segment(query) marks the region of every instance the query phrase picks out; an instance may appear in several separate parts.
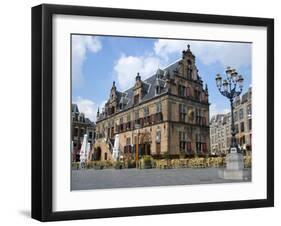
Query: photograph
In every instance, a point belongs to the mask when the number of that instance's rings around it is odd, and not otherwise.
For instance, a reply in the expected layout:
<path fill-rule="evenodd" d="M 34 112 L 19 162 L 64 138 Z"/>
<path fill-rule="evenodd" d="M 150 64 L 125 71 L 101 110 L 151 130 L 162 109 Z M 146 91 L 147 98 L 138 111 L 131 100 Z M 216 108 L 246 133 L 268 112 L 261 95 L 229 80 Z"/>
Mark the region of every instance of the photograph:
<path fill-rule="evenodd" d="M 251 183 L 252 153 L 252 42 L 184 39 L 170 39 L 158 37 L 135 37 L 72 33 L 70 38 L 71 92 L 70 112 L 71 118 L 71 144 L 69 144 L 71 156 L 71 190 L 111 189 L 164 186 L 186 186 L 225 183 Z"/>
<path fill-rule="evenodd" d="M 258 17 L 211 14 L 125 8 L 116 8 L 64 5 L 43 4 L 32 7 L 32 157 L 31 210 L 32 218 L 42 221 L 53 221 L 152 215 L 267 207 L 274 207 L 274 19 Z"/>

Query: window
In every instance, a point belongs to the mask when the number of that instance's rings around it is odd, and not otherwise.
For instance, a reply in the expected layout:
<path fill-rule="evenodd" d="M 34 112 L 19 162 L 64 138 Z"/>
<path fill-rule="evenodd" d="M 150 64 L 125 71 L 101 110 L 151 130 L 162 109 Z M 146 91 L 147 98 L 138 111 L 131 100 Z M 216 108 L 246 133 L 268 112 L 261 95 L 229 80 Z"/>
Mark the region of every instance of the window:
<path fill-rule="evenodd" d="M 124 128 L 123 123 L 123 117 L 120 117 L 119 121 L 120 131 L 122 132 Z"/>
<path fill-rule="evenodd" d="M 84 119 L 84 115 L 82 114 L 80 114 L 79 119 L 79 121 L 84 122 L 85 120 Z"/>
<path fill-rule="evenodd" d="M 161 130 L 157 130 L 156 135 L 156 143 L 160 143 L 161 141 Z"/>
<path fill-rule="evenodd" d="M 183 132 L 179 131 L 179 142 L 180 152 L 186 152 L 186 139 L 187 137 L 185 132 Z"/>
<path fill-rule="evenodd" d="M 111 107 L 110 109 L 109 107 L 109 114 L 114 114 L 115 112 L 115 107 Z"/>
<path fill-rule="evenodd" d="M 186 96 L 191 96 L 191 89 L 192 88 L 188 87 L 186 89 Z"/>
<path fill-rule="evenodd" d="M 206 125 L 207 121 L 206 122 L 206 117 L 204 117 L 202 116 L 203 112 L 204 111 L 200 109 L 196 109 L 195 114 L 196 124 L 202 125 Z"/>
<path fill-rule="evenodd" d="M 178 95 L 183 97 L 186 96 L 186 87 L 181 85 L 178 85 Z"/>
<path fill-rule="evenodd" d="M 234 128 L 235 126 L 235 132 L 238 133 L 239 133 L 239 129 L 238 124 L 235 124 Z"/>
<path fill-rule="evenodd" d="M 129 114 L 131 113 L 127 114 L 127 122 L 130 122 L 131 120 L 131 114 Z"/>
<path fill-rule="evenodd" d="M 186 112 L 186 106 L 182 104 L 179 104 L 179 121 L 185 122 Z"/>
<path fill-rule="evenodd" d="M 252 112 L 251 111 L 251 105 L 250 103 L 247 107 L 247 115 L 250 116 Z"/>
<path fill-rule="evenodd" d="M 161 103 L 157 103 L 156 106 L 156 112 L 158 113 L 162 112 L 162 104 Z"/>
<path fill-rule="evenodd" d="M 136 127 L 136 124 L 140 125 L 139 111 L 137 111 L 139 110 L 135 111 L 134 118 L 134 122 Z"/>
<path fill-rule="evenodd" d="M 145 106 L 143 110 L 144 111 L 144 115 L 143 122 L 144 124 L 149 123 L 149 107 L 147 106 Z"/>
<path fill-rule="evenodd" d="M 206 113 L 203 109 L 201 116 L 201 125 L 207 125 L 207 118 L 205 117 Z"/>
<path fill-rule="evenodd" d="M 250 118 L 248 121 L 248 127 L 249 131 L 252 130 L 252 120 Z"/>
<path fill-rule="evenodd" d="M 74 136 L 78 136 L 78 128 L 74 128 Z"/>
<path fill-rule="evenodd" d="M 84 129 L 82 127 L 80 130 L 80 136 L 81 138 L 84 134 Z"/>
<path fill-rule="evenodd" d="M 206 153 L 207 151 L 207 146 L 204 136 L 198 133 L 197 135 L 196 133 L 196 149 L 197 153 Z M 221 145 L 220 143 L 219 146 Z"/>
<path fill-rule="evenodd" d="M 200 100 L 201 92 L 200 91 L 196 89 L 194 92 L 195 96 L 196 99 L 199 100 Z"/>
<path fill-rule="evenodd" d="M 196 152 L 199 153 L 201 152 L 201 135 L 200 134 L 196 134 Z"/>
<path fill-rule="evenodd" d="M 192 77 L 192 65 L 190 60 L 188 60 L 187 71 L 187 76 L 190 80 Z"/>
<path fill-rule="evenodd" d="M 89 132 L 89 139 L 92 139 L 92 132 Z"/>
<path fill-rule="evenodd" d="M 135 120 L 139 119 L 139 111 L 135 111 Z"/>
<path fill-rule="evenodd" d="M 126 145 L 124 147 L 124 152 L 127 153 L 131 153 L 132 152 L 131 139 L 132 138 L 128 137 L 126 139 Z"/>
<path fill-rule="evenodd" d="M 161 87 L 157 85 L 156 88 L 155 92 L 157 93 L 155 94 L 160 94 L 161 92 Z"/>
<path fill-rule="evenodd" d="M 129 114 L 131 113 L 127 114 L 127 119 L 126 128 L 127 130 L 131 129 L 131 114 Z"/>
<path fill-rule="evenodd" d="M 149 107 L 147 106 L 145 107 L 144 108 L 144 116 L 145 118 L 148 117 L 149 113 Z"/>
<path fill-rule="evenodd" d="M 192 152 L 192 148 L 191 143 L 190 141 L 187 141 L 187 150 L 188 152 Z"/>
<path fill-rule="evenodd" d="M 138 94 L 134 96 L 134 104 L 138 104 L 139 102 L 139 94 Z"/>
<path fill-rule="evenodd" d="M 156 106 L 156 113 L 154 117 L 154 120 L 157 122 L 161 122 L 163 120 L 162 113 L 162 104 L 161 103 L 157 103 Z"/>
<path fill-rule="evenodd" d="M 240 109 L 239 112 L 239 119 L 242 120 L 244 116 L 244 112 L 243 109 Z"/>
<path fill-rule="evenodd" d="M 78 114 L 75 114 L 75 121 L 78 121 Z"/>
<path fill-rule="evenodd" d="M 245 128 L 244 130 L 244 122 L 241 122 L 240 124 L 240 128 L 241 132 L 244 132 Z"/>
<path fill-rule="evenodd" d="M 191 142 L 187 139 L 187 133 L 185 132 L 181 132 L 180 130 L 179 135 L 180 152 L 185 152 L 183 153 L 191 154 L 192 150 Z"/>
<path fill-rule="evenodd" d="M 126 140 L 126 145 L 131 145 L 131 141 L 130 137 L 127 137 Z"/>

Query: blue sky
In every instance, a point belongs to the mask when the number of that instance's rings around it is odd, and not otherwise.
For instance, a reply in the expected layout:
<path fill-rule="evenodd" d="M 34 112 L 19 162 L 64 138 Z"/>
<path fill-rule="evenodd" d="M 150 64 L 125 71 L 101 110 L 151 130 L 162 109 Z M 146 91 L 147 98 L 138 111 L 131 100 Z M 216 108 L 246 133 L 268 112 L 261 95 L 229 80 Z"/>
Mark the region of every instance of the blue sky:
<path fill-rule="evenodd" d="M 225 113 L 229 111 L 229 101 L 218 92 L 215 82 L 215 77 L 217 73 L 224 74 L 225 69 L 228 65 L 234 68 L 244 77 L 244 93 L 248 89 L 252 82 L 251 75 L 251 43 L 223 42 L 184 40 L 152 39 L 153 38 L 137 38 L 104 36 L 72 35 L 72 101 L 78 104 L 79 109 L 88 117 L 92 120 L 95 120 L 97 108 L 102 107 L 104 103 L 108 98 L 110 89 L 114 80 L 116 82 L 117 89 L 121 91 L 125 90 L 133 85 L 138 71 L 143 79 L 153 75 L 158 68 L 163 68 L 179 59 L 181 55 L 182 50 L 187 49 L 187 44 L 190 44 L 190 48 L 196 58 L 196 64 L 203 81 L 208 84 L 209 91 L 210 115 L 218 113 Z"/>

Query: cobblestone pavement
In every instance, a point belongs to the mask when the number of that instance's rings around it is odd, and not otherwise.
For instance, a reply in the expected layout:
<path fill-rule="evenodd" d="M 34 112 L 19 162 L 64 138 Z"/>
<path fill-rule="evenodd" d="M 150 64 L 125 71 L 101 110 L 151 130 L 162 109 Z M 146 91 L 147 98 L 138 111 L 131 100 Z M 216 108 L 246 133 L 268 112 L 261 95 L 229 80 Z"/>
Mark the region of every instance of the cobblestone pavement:
<path fill-rule="evenodd" d="M 156 169 L 145 169 L 141 170 L 137 169 L 124 169 L 120 170 L 112 169 L 108 169 L 98 170 L 92 169 L 72 170 L 71 186 L 72 190 L 98 189 L 119 188 L 142 187 L 158 186 L 185 185 L 203 184 L 222 183 L 245 182 L 251 182 L 251 177 L 246 180 L 226 180 L 218 177 L 218 168 L 200 168 L 196 169 L 186 168 L 181 169 L 168 169 L 164 170 Z"/>

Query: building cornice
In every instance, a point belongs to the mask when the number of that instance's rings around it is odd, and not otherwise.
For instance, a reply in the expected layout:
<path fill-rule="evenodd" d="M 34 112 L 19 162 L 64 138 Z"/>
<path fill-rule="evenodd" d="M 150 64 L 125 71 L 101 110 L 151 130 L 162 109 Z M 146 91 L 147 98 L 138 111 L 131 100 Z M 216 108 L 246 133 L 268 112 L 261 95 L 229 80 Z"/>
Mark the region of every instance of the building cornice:
<path fill-rule="evenodd" d="M 120 114 L 125 113 L 130 110 L 141 106 L 145 104 L 158 98 L 164 97 L 166 96 L 167 98 L 171 97 L 175 97 L 181 99 L 185 101 L 187 100 L 203 105 L 208 106 L 211 104 L 208 102 L 203 102 L 195 99 L 191 97 L 183 97 L 178 95 L 172 94 L 168 92 L 165 92 L 165 93 L 157 95 L 152 98 L 141 102 L 137 104 L 125 109 L 126 110 L 120 111 L 119 111 L 111 115 L 96 121 L 96 123 L 100 123 L 101 122 L 112 118 L 119 115 Z"/>

